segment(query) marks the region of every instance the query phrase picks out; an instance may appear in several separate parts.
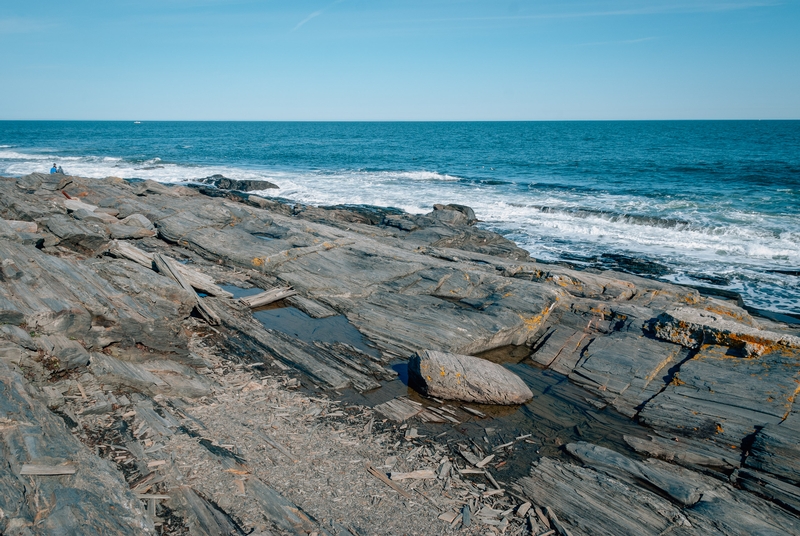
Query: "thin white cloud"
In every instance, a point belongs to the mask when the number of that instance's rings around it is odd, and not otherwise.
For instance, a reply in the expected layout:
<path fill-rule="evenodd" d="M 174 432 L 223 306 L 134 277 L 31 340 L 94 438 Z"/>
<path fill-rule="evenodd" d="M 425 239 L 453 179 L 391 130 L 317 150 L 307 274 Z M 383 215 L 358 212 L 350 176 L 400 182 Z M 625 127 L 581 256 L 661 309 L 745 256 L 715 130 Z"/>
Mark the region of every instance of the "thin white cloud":
<path fill-rule="evenodd" d="M 749 2 L 703 2 L 673 5 L 653 5 L 627 9 L 613 9 L 590 11 L 563 12 L 541 13 L 525 15 L 511 15 L 464 17 L 433 19 L 428 19 L 427 22 L 466 21 L 507 21 L 549 19 L 586 18 L 597 17 L 629 16 L 644 15 L 694 13 L 707 13 L 733 11 L 782 5 L 782 2 L 768 1 Z"/>
<path fill-rule="evenodd" d="M 305 24 L 314 18 L 322 14 L 323 10 L 313 12 L 295 26 L 292 30 L 293 32 L 297 30 Z"/>
<path fill-rule="evenodd" d="M 308 22 L 314 18 L 319 16 L 329 9 L 335 5 L 344 1 L 345 0 L 336 0 L 324 8 L 314 12 L 309 15 L 304 19 L 297 24 L 292 30 L 292 32 L 297 30 Z"/>

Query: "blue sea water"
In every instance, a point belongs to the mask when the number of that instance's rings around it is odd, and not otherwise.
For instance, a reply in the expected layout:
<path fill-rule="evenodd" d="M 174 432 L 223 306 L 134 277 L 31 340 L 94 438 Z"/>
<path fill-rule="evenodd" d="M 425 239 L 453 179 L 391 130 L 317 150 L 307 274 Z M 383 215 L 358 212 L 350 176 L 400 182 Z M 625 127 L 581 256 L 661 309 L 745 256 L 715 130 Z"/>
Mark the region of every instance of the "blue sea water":
<path fill-rule="evenodd" d="M 20 176 L 35 171 L 47 171 L 55 161 L 71 174 L 100 178 L 109 175 L 172 182 L 189 181 L 219 173 L 231 178 L 264 179 L 281 186 L 262 193 L 308 204 L 366 204 L 398 207 L 413 213 L 429 212 L 435 202 L 472 205 L 485 228 L 499 232 L 531 252 L 533 258 L 549 262 L 566 261 L 578 266 L 624 269 L 671 281 L 738 292 L 749 307 L 800 315 L 800 121 L 745 121 L 370 123 L 130 122 L 0 122 L 0 176 Z"/>

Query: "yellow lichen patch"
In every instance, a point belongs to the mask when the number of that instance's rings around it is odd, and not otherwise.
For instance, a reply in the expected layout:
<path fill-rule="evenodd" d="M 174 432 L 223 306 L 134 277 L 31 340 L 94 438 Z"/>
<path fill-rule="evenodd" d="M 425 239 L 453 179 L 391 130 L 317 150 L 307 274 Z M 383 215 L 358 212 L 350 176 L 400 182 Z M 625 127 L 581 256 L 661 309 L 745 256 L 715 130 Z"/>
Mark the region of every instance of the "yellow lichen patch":
<path fill-rule="evenodd" d="M 679 377 L 677 373 L 676 373 L 670 382 L 670 385 L 676 386 L 685 385 L 685 381 L 684 383 Z"/>
<path fill-rule="evenodd" d="M 256 257 L 251 260 L 253 265 L 259 267 L 259 266 L 263 266 L 265 262 L 265 260 L 264 258 Z"/>
<path fill-rule="evenodd" d="M 700 295 L 690 294 L 685 294 L 687 295 L 683 295 L 680 299 L 686 303 L 689 304 L 695 304 L 699 303 L 700 299 Z"/>
<path fill-rule="evenodd" d="M 723 427 L 719 424 L 716 424 L 716 433 L 719 434 L 724 432 L 724 431 Z"/>
<path fill-rule="evenodd" d="M 786 419 L 791 411 L 793 405 L 796 399 L 798 394 L 800 394 L 800 382 L 796 379 L 792 381 L 794 381 L 797 385 L 798 384 L 792 394 L 787 398 L 787 403 L 783 406 L 787 408 L 787 410 L 783 418 Z"/>
<path fill-rule="evenodd" d="M 579 282 L 572 279 L 568 277 L 560 275 L 554 275 L 549 279 L 554 283 L 564 288 L 573 287 L 579 290 L 583 289 L 583 285 Z"/>
<path fill-rule="evenodd" d="M 746 319 L 745 315 L 736 311 L 730 310 L 719 305 L 713 304 L 709 304 L 704 307 L 705 310 L 710 312 L 731 318 L 737 320 L 742 321 Z"/>
<path fill-rule="evenodd" d="M 445 368 L 443 367 L 444 366 L 440 367 L 440 374 L 442 377 L 446 376 Z"/>
<path fill-rule="evenodd" d="M 518 315 L 522 321 L 526 329 L 530 331 L 534 331 L 538 329 L 542 322 L 545 317 L 546 313 L 549 313 L 552 308 L 552 305 L 542 313 L 536 315 L 530 316 L 526 316 L 518 313 Z"/>

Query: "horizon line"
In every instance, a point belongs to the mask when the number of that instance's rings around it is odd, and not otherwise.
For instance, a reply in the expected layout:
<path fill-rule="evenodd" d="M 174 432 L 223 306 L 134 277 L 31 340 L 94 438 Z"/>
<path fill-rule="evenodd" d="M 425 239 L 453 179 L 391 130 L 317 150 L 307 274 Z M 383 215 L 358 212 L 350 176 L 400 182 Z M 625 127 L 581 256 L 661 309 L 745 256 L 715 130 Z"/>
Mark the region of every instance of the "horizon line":
<path fill-rule="evenodd" d="M 663 119 L 653 118 L 631 119 L 0 119 L 0 122 L 128 122 L 132 123 L 195 122 L 218 123 L 229 122 L 252 123 L 476 123 L 480 122 L 489 123 L 579 122 L 680 122 L 703 121 L 800 121 L 800 117 L 795 118 L 677 118 Z"/>

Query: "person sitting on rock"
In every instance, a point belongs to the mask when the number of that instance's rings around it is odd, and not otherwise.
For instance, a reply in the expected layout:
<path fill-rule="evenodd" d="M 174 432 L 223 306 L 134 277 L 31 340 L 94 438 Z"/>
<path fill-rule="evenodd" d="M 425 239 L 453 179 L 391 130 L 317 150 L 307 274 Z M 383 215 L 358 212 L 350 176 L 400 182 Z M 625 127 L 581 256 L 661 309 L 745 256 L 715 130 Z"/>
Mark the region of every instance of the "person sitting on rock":
<path fill-rule="evenodd" d="M 61 166 L 58 166 L 57 171 L 58 174 L 64 174 L 64 172 Z"/>
<path fill-rule="evenodd" d="M 50 171 L 50 174 L 56 174 L 58 171 L 56 164 L 57 163 L 53 163 L 53 165 Z"/>

